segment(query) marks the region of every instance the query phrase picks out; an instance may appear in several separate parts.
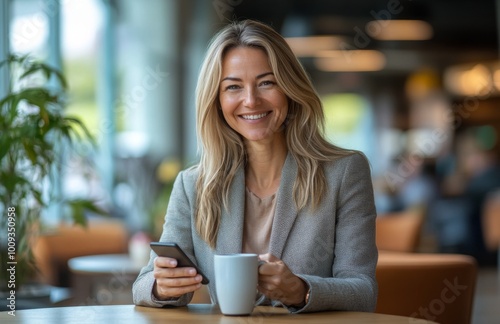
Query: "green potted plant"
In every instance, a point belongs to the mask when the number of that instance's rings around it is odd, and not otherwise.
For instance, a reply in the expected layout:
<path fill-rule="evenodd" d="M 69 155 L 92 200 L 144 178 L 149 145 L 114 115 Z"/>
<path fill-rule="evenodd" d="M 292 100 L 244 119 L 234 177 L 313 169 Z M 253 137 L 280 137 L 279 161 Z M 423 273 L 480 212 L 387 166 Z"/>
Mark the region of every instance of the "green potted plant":
<path fill-rule="evenodd" d="M 53 194 L 54 180 L 51 175 L 54 168 L 60 168 L 61 158 L 60 150 L 63 146 L 66 152 L 73 147 L 78 140 L 93 141 L 92 137 L 83 123 L 77 118 L 65 116 L 64 111 L 67 86 L 64 76 L 57 70 L 28 56 L 11 55 L 6 61 L 0 63 L 8 65 L 10 73 L 9 91 L 5 97 L 0 99 L 0 252 L 1 259 L 0 268 L 0 290 L 12 295 L 33 275 L 36 268 L 35 260 L 30 244 L 41 230 L 40 215 L 50 204 L 56 203 L 66 207 L 73 222 L 82 225 L 86 224 L 85 211 L 89 210 L 100 214 L 104 213 L 92 201 L 84 199 L 65 200 Z M 56 88 L 50 86 L 55 80 L 60 86 Z"/>

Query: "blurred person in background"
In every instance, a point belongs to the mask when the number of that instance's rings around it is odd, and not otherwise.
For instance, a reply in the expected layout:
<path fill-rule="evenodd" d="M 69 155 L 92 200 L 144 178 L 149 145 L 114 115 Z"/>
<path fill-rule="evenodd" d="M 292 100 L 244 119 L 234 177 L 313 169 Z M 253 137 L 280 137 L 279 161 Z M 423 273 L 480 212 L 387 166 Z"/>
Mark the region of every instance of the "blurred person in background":
<path fill-rule="evenodd" d="M 496 254 L 486 249 L 482 231 L 482 215 L 486 197 L 495 190 L 500 189 L 500 167 L 497 154 L 494 149 L 496 144 L 496 134 L 492 128 L 488 126 L 470 127 L 457 134 L 455 148 L 453 166 L 445 176 L 442 183 L 441 194 L 441 200 L 434 205 L 435 210 L 432 216 L 438 229 L 438 235 L 443 235 L 452 241 L 444 242 L 442 248 L 445 252 L 465 253 L 474 256 L 480 264 L 495 264 Z"/>

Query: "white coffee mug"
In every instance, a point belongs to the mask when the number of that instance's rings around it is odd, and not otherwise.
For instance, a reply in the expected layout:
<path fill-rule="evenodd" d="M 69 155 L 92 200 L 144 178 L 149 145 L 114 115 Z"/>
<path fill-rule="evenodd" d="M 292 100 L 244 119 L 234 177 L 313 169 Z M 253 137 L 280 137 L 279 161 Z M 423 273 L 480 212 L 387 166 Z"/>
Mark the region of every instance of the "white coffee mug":
<path fill-rule="evenodd" d="M 258 258 L 257 254 L 251 254 L 242 253 L 238 254 L 214 255 L 214 266 L 216 293 L 221 312 L 225 315 L 247 315 L 252 313 L 254 307 L 257 292 L 258 272 Z"/>

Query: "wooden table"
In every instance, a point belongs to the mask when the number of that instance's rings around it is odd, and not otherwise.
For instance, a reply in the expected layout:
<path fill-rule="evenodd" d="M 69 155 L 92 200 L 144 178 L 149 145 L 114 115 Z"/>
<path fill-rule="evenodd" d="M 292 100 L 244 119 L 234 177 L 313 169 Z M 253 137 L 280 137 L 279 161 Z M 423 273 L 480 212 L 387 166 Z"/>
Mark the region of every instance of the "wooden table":
<path fill-rule="evenodd" d="M 186 307 L 172 308 L 154 308 L 129 305 L 89 306 L 47 308 L 16 311 L 15 318 L 6 312 L 0 312 L 0 323 L 21 323 L 25 324 L 54 323 L 72 324 L 77 323 L 132 323 L 136 324 L 157 323 L 215 323 L 219 324 L 296 323 L 318 324 L 345 323 L 353 323 L 360 324 L 364 323 L 403 324 L 412 323 L 413 318 L 373 313 L 355 312 L 321 312 L 291 315 L 285 309 L 260 306 L 255 308 L 251 316 L 223 316 L 218 307 L 207 304 L 191 304 Z"/>

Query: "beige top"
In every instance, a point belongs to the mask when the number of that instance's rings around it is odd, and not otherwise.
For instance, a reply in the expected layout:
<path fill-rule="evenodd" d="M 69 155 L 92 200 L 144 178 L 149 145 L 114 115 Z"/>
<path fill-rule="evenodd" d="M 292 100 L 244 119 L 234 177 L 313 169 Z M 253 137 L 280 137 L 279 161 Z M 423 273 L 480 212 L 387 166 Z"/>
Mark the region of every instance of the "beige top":
<path fill-rule="evenodd" d="M 243 253 L 249 253 L 264 254 L 268 253 L 269 244 L 275 211 L 276 201 L 276 194 L 262 198 L 258 197 L 247 188 L 246 189 L 245 214 L 242 250 Z"/>

